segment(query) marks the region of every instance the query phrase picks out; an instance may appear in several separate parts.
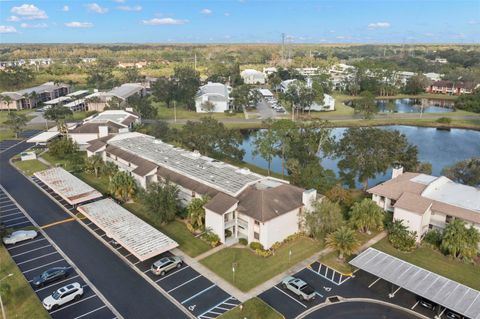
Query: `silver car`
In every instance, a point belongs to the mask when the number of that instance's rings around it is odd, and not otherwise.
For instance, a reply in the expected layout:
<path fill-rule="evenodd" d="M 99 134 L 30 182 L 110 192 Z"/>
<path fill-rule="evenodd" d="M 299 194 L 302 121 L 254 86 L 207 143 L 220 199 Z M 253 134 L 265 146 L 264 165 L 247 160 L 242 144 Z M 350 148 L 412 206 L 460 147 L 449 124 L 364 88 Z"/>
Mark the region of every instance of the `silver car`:
<path fill-rule="evenodd" d="M 283 288 L 290 291 L 296 295 L 297 295 L 300 300 L 305 300 L 309 301 L 315 299 L 316 294 L 314 289 L 304 281 L 298 278 L 297 278 L 290 276 L 285 278 L 282 282 L 282 284 Z"/>
<path fill-rule="evenodd" d="M 165 257 L 153 263 L 151 267 L 151 271 L 156 275 L 161 275 L 161 276 L 165 275 L 165 273 L 171 270 L 176 268 L 180 268 L 182 266 L 183 262 L 182 258 L 177 256 L 172 256 L 174 257 Z"/>
<path fill-rule="evenodd" d="M 10 235 L 3 237 L 3 243 L 6 244 L 15 244 L 22 241 L 35 239 L 34 238 L 39 234 L 35 231 L 33 230 L 20 230 L 12 232 Z"/>

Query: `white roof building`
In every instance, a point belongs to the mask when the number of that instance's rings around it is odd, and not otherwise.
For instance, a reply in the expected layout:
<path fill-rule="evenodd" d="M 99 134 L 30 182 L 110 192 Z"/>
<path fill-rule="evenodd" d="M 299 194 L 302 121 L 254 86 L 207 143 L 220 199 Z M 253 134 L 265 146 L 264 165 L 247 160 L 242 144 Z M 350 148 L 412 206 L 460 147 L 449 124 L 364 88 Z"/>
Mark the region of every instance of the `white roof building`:
<path fill-rule="evenodd" d="M 247 69 L 243 71 L 240 74 L 245 84 L 265 84 L 266 80 L 266 75 L 263 73 L 259 71 L 252 69 Z"/>
<path fill-rule="evenodd" d="M 230 110 L 230 97 L 231 87 L 221 83 L 216 83 L 210 82 L 200 87 L 196 95 L 195 99 L 196 113 L 223 112 Z"/>

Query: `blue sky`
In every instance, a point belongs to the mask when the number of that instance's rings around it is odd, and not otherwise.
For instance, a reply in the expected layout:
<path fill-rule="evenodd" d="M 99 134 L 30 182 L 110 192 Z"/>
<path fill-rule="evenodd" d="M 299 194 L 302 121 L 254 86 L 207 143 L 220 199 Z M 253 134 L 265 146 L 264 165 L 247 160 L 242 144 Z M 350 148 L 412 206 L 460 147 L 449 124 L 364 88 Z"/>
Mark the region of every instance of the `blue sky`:
<path fill-rule="evenodd" d="M 290 41 L 298 43 L 480 43 L 480 0 L 455 1 L 429 0 L 356 0 L 318 1 L 264 0 L 229 0 L 207 1 L 198 0 L 156 1 L 121 0 L 99 1 L 63 1 L 59 0 L 37 1 L 0 1 L 0 43 L 105 43 L 120 42 L 143 43 L 244 43 L 279 42 L 284 32 Z"/>

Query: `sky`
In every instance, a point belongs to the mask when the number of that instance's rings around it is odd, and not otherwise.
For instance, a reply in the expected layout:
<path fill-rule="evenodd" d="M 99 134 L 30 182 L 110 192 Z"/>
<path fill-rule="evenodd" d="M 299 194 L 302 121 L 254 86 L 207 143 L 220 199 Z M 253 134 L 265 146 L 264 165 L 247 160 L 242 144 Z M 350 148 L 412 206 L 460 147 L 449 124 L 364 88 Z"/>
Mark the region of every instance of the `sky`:
<path fill-rule="evenodd" d="M 294 43 L 480 43 L 480 0 L 338 0 L 334 1 L 310 0 L 223 0 L 211 1 L 205 0 L 149 1 L 130 0 L 86 1 L 74 0 L 12 1 L 0 0 L 0 43 L 280 43 L 282 33 L 286 34 L 287 41 Z"/>

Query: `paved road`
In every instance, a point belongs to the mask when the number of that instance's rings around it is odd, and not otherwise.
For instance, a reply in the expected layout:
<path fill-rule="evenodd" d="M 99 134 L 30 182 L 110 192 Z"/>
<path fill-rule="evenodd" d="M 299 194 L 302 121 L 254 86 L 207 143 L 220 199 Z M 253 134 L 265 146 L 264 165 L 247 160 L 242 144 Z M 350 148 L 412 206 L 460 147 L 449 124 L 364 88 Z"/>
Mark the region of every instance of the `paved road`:
<path fill-rule="evenodd" d="M 188 318 L 184 313 L 141 277 L 117 256 L 80 225 L 76 222 L 67 222 L 44 230 L 50 236 L 59 247 L 78 267 L 124 318 Z M 71 217 L 56 204 L 22 175 L 9 165 L 8 159 L 28 148 L 28 144 L 24 142 L 5 151 L 0 154 L 0 182 L 5 188 L 39 225 L 43 225 L 53 222 L 62 220 Z"/>
<path fill-rule="evenodd" d="M 340 303 L 321 308 L 305 317 L 307 319 L 335 319 L 339 318 L 346 319 L 418 319 L 418 317 L 407 312 L 384 305 L 374 303 L 360 302 L 348 302 L 344 303 Z"/>

